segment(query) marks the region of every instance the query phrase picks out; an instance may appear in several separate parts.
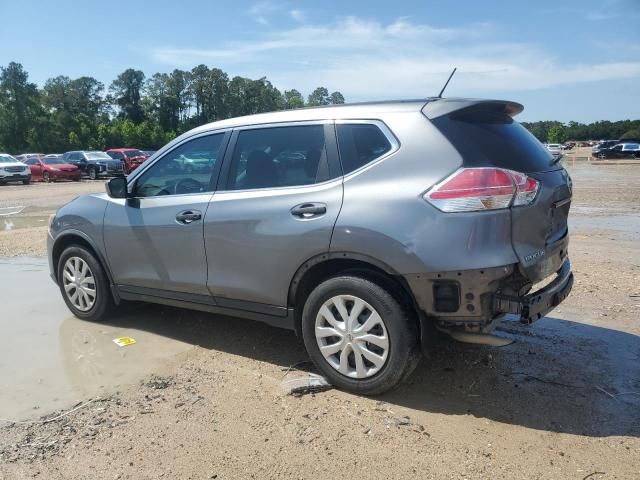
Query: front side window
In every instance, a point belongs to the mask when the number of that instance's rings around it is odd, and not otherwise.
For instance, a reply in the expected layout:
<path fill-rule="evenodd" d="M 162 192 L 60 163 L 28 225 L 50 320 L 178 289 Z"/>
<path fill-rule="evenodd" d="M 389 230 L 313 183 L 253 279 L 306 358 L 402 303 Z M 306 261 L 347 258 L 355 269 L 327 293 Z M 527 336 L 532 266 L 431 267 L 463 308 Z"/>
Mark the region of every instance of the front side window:
<path fill-rule="evenodd" d="M 377 125 L 371 124 L 336 124 L 338 144 L 344 176 L 354 171 L 382 156 L 391 150 L 392 145 Z"/>
<path fill-rule="evenodd" d="M 220 133 L 196 138 L 180 145 L 164 155 L 137 179 L 134 196 L 139 197 L 148 197 L 209 192 L 213 191 L 213 175 L 220 161 L 221 150 L 224 133 Z"/>
<path fill-rule="evenodd" d="M 307 125 L 305 126 L 293 126 L 265 128 L 240 131 L 233 154 L 229 175 L 228 190 L 240 190 L 309 185 L 329 179 L 324 130 L 324 125 Z"/>

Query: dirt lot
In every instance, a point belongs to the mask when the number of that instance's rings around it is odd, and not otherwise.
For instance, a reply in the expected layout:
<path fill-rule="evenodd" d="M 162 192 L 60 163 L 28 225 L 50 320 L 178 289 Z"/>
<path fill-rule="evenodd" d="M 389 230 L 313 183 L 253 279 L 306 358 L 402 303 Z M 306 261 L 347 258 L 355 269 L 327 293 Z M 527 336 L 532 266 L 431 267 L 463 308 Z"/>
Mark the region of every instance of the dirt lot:
<path fill-rule="evenodd" d="M 580 161 L 568 167 L 574 181 L 570 253 L 577 281 L 567 302 L 529 329 L 511 320 L 500 327 L 501 334 L 517 341 L 504 348 L 465 345 L 445 340 L 398 390 L 374 399 L 333 390 L 297 398 L 283 393 L 282 380 L 309 368 L 301 341 L 291 333 L 248 321 L 161 307 L 131 306 L 106 324 L 88 325 L 82 330 L 96 333 L 136 330 L 189 346 L 150 365 L 140 376 L 116 389 L 104 382 L 92 394 L 78 395 L 58 411 L 36 410 L 25 423 L 0 423 L 0 478 L 134 478 L 471 478 L 639 479 L 640 475 L 640 193 L 640 166 L 595 166 Z M 0 202 L 28 206 L 0 235 L 0 255 L 44 255 L 45 226 L 39 221 L 74 195 L 103 189 L 101 183 L 1 187 Z M 133 356 L 100 358 L 107 370 L 126 369 Z M 86 348 L 73 360 L 78 364 L 94 357 Z M 16 361 L 0 348 L 0 367 Z M 32 275 L 47 275 L 36 267 Z M 142 342 L 127 349 L 145 348 Z M 0 276 L 0 283 L 13 276 Z"/>

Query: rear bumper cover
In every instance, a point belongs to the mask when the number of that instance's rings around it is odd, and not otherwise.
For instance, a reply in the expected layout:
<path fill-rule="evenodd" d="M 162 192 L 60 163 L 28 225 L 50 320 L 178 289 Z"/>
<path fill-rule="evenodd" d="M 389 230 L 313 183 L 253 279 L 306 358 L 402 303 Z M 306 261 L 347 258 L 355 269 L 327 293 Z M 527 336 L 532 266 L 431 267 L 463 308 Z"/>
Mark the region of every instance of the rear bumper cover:
<path fill-rule="evenodd" d="M 521 297 L 499 294 L 494 294 L 493 310 L 497 312 L 516 314 L 520 315 L 520 322 L 530 324 L 542 318 L 554 308 L 567 298 L 573 286 L 574 278 L 571 269 L 570 261 L 566 259 L 557 273 L 557 277 L 544 287 L 534 292 Z"/>

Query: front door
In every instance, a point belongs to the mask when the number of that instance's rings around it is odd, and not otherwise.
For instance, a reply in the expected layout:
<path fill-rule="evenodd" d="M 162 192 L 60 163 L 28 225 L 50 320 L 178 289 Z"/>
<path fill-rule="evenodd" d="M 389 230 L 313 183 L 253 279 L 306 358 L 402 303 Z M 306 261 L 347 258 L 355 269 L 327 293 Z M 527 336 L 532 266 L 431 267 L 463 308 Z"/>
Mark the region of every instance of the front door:
<path fill-rule="evenodd" d="M 119 285 L 160 291 L 182 292 L 188 294 L 208 296 L 206 284 L 207 268 L 203 236 L 203 221 L 213 193 L 219 170 L 219 162 L 229 135 L 223 132 L 198 136 L 187 140 L 160 157 L 153 164 L 134 179 L 130 188 L 135 198 L 123 199 L 111 199 L 106 210 L 104 224 L 104 235 L 105 245 L 114 280 Z M 192 169 L 193 160 L 198 158 L 198 169 Z M 154 295 L 152 290 L 145 293 Z"/>
<path fill-rule="evenodd" d="M 208 286 L 217 303 L 222 306 L 284 315 L 289 285 L 297 269 L 309 258 L 329 251 L 331 235 L 342 203 L 342 180 L 338 163 L 333 121 L 316 123 L 243 128 L 235 130 L 230 145 L 231 151 L 225 157 L 224 172 L 206 215 L 204 231 L 207 262 L 209 267 Z"/>

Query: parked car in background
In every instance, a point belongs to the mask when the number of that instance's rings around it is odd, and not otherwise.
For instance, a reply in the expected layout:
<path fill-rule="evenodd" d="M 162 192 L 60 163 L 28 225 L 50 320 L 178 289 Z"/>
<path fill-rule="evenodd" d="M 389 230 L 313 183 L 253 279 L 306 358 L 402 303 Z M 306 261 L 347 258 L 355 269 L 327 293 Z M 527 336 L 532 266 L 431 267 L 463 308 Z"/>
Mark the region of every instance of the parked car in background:
<path fill-rule="evenodd" d="M 44 156 L 46 154 L 42 153 L 24 153 L 15 157 L 18 161 L 23 162 L 27 159 L 30 158 L 39 158 Z"/>
<path fill-rule="evenodd" d="M 125 175 L 133 171 L 149 157 L 146 153 L 138 149 L 128 148 L 119 148 L 115 149 L 110 149 L 105 152 L 112 158 L 123 162 Z"/>
<path fill-rule="evenodd" d="M 596 156 L 600 159 L 631 159 L 640 158 L 640 143 L 618 143 L 610 148 L 599 150 Z"/>
<path fill-rule="evenodd" d="M 45 158 L 62 158 L 63 156 L 63 154 L 53 153 L 52 154 L 48 154 L 43 157 Z"/>
<path fill-rule="evenodd" d="M 31 179 L 31 173 L 29 167 L 11 155 L 4 153 L 0 153 L 0 186 L 9 182 L 21 182 L 26 185 L 30 183 Z"/>
<path fill-rule="evenodd" d="M 552 155 L 554 159 L 558 159 L 563 156 L 563 149 L 561 144 L 547 144 L 545 145 L 547 149 Z"/>
<path fill-rule="evenodd" d="M 113 175 L 124 175 L 123 161 L 112 159 L 107 153 L 100 151 L 70 151 L 63 154 L 63 162 L 77 166 L 81 171 L 92 179 L 96 179 L 100 176 Z"/>
<path fill-rule="evenodd" d="M 54 157 L 46 156 L 37 158 L 29 158 L 24 163 L 29 166 L 33 180 L 42 180 L 48 183 L 63 179 L 79 181 L 81 177 L 81 171 L 77 166 L 67 163 L 60 157 Z"/>
<path fill-rule="evenodd" d="M 620 142 L 617 140 L 605 140 L 607 141 L 602 141 L 598 143 L 592 147 L 592 156 L 594 157 L 598 157 L 598 154 L 602 151 L 610 148 L 614 146 Z"/>
<path fill-rule="evenodd" d="M 297 331 L 318 369 L 334 386 L 362 394 L 379 394 L 396 386 L 419 363 L 420 351 L 442 332 L 462 341 L 488 343 L 501 341 L 489 333 L 510 312 L 527 325 L 543 317 L 567 297 L 574 282 L 567 251 L 569 240 L 567 221 L 572 195 L 571 179 L 561 164 L 513 117 L 524 108 L 520 104 L 505 101 L 436 98 L 418 101 L 388 102 L 283 111 L 224 120 L 196 128 L 180 136 L 128 177 L 115 177 L 106 184 L 107 193 L 79 196 L 52 216 L 47 238 L 51 275 L 70 311 L 80 319 L 105 320 L 121 300 L 147 301 L 249 318 Z M 198 159 L 197 168 L 184 159 Z"/>
<path fill-rule="evenodd" d="M 144 153 L 150 157 L 151 156 L 155 154 L 156 152 L 156 150 L 143 150 Z"/>

